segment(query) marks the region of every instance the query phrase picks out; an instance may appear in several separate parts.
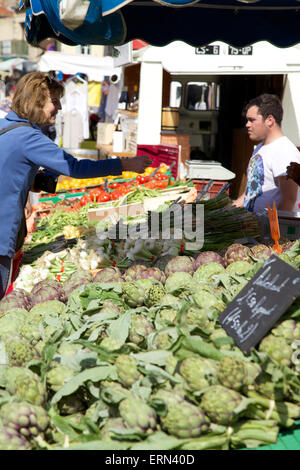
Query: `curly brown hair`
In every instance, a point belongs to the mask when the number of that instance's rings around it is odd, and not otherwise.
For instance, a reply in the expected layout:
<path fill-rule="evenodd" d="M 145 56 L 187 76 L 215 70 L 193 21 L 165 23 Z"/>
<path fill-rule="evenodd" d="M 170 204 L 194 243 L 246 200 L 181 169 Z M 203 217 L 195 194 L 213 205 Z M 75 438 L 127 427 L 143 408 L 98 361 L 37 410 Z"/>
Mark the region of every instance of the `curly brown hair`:
<path fill-rule="evenodd" d="M 32 122 L 41 126 L 48 124 L 45 115 L 44 117 L 43 109 L 49 97 L 49 93 L 51 94 L 55 93 L 62 97 L 64 93 L 64 86 L 55 79 L 50 77 L 46 74 L 39 72 L 33 72 L 25 75 L 19 80 L 16 86 L 15 93 L 12 102 L 11 109 L 21 118 L 25 118 Z"/>

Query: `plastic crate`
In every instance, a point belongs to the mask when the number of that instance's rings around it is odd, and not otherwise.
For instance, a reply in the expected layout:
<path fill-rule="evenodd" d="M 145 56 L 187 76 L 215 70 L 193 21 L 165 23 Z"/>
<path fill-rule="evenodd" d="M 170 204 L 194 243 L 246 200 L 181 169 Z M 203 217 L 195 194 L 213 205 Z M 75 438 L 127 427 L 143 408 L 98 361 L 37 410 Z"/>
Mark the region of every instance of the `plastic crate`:
<path fill-rule="evenodd" d="M 214 183 L 208 192 L 208 195 L 210 199 L 215 197 L 223 186 L 225 184 L 229 182 L 224 180 L 225 181 L 214 181 Z M 199 179 L 192 179 L 192 181 L 194 185 L 198 192 L 202 191 L 209 180 Z M 229 194 L 229 188 L 226 193 Z"/>

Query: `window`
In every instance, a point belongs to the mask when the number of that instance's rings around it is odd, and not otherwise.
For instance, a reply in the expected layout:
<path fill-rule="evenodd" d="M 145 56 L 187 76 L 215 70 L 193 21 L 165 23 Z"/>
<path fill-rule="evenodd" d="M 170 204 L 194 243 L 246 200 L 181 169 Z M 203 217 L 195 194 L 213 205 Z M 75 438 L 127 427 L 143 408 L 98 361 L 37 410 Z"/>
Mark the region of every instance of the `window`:
<path fill-rule="evenodd" d="M 176 81 L 172 81 L 170 87 L 170 101 L 169 106 L 172 107 L 179 108 L 181 104 L 182 90 L 182 85 L 180 82 Z"/>
<path fill-rule="evenodd" d="M 87 55 L 91 53 L 90 46 L 91 45 L 86 45 L 84 46 L 80 46 L 80 52 L 81 54 L 85 54 Z"/>
<path fill-rule="evenodd" d="M 219 109 L 219 84 L 212 82 L 188 82 L 186 90 L 186 108 L 190 110 L 204 110 L 215 110 Z"/>

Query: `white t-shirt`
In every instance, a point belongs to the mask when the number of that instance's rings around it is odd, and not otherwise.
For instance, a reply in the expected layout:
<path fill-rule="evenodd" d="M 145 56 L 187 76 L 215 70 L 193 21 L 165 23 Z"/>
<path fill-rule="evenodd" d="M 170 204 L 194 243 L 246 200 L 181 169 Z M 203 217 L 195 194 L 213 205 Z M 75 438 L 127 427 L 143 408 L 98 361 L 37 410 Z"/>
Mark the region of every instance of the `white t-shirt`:
<path fill-rule="evenodd" d="M 258 213 L 265 211 L 267 202 L 273 208 L 273 200 L 277 206 L 280 200 L 280 192 L 278 182 L 278 177 L 286 175 L 286 167 L 293 161 L 300 163 L 300 153 L 296 146 L 285 136 L 283 136 L 266 145 L 259 144 L 255 149 L 249 162 L 247 174 L 248 178 L 244 205 L 247 209 Z M 293 211 L 299 211 L 300 197 L 300 189 L 299 187 L 297 200 Z"/>

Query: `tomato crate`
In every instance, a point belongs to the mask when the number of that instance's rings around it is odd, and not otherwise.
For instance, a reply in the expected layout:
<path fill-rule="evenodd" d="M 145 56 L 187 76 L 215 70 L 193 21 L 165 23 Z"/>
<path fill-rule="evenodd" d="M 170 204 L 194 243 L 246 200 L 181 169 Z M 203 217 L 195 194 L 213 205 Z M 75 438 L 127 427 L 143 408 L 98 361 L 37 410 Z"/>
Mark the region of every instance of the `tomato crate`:
<path fill-rule="evenodd" d="M 213 185 L 211 187 L 208 192 L 209 199 L 211 199 L 215 197 L 223 186 L 225 184 L 229 182 L 224 180 L 225 181 L 214 181 Z M 209 180 L 199 179 L 192 179 L 192 181 L 194 185 L 197 190 L 197 192 L 201 192 L 202 191 Z M 227 194 L 229 194 L 229 189 L 226 190 Z"/>

